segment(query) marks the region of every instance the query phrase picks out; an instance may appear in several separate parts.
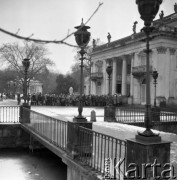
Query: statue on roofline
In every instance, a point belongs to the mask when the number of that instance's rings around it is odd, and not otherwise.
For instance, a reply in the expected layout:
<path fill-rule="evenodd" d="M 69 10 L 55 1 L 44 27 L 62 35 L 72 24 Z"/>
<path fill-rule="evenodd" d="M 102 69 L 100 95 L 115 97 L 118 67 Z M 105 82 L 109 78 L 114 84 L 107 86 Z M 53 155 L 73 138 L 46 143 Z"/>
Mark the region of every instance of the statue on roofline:
<path fill-rule="evenodd" d="M 163 21 L 164 15 L 163 9 L 159 15 L 161 21 L 162 19 Z"/>
<path fill-rule="evenodd" d="M 111 41 L 111 36 L 109 32 L 108 31 L 107 40 L 108 38 L 108 43 L 112 42 Z"/>
<path fill-rule="evenodd" d="M 175 3 L 174 8 L 175 13 L 177 13 L 177 3 Z"/>
<path fill-rule="evenodd" d="M 133 25 L 133 33 L 136 34 L 136 26 L 138 22 L 136 20 Z"/>

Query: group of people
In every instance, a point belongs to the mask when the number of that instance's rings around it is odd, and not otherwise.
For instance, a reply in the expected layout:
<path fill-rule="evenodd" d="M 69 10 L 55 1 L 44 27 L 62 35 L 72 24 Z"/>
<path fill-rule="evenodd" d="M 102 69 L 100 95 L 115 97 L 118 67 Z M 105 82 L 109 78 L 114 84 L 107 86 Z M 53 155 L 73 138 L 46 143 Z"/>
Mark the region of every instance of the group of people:
<path fill-rule="evenodd" d="M 67 94 L 62 94 L 58 95 L 54 94 L 48 94 L 34 93 L 36 94 L 28 95 L 28 102 L 32 105 L 37 105 L 56 106 L 77 106 L 80 100 L 80 97 L 81 96 L 72 94 L 72 95 Z M 94 95 L 84 95 L 82 96 L 82 100 L 83 106 L 104 106 L 108 105 L 108 102 L 114 105 L 118 105 L 121 104 L 121 96 L 117 94 L 109 96 L 110 95 L 100 95 L 102 96 Z"/>

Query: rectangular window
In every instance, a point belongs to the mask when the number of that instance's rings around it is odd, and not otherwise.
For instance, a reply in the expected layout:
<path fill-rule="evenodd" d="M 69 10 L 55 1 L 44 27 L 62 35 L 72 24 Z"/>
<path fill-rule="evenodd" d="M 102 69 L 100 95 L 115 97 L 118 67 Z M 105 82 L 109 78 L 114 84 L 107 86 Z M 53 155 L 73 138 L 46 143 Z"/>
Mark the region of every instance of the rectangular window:
<path fill-rule="evenodd" d="M 116 93 L 121 94 L 121 84 L 117 84 L 116 89 Z"/>
<path fill-rule="evenodd" d="M 131 74 L 131 64 L 128 64 L 127 67 L 127 74 Z"/>
<path fill-rule="evenodd" d="M 141 56 L 141 63 L 142 67 L 144 65 L 146 65 L 146 56 L 142 55 L 144 56 Z"/>

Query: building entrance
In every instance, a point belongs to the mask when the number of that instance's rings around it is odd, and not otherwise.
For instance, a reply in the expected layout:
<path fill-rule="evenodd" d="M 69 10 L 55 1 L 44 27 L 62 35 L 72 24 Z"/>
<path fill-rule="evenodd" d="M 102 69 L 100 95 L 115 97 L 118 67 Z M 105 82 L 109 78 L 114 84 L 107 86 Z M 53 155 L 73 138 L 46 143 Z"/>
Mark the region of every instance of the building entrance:
<path fill-rule="evenodd" d="M 116 93 L 121 94 L 121 90 L 122 86 L 121 84 L 117 84 L 116 87 Z"/>

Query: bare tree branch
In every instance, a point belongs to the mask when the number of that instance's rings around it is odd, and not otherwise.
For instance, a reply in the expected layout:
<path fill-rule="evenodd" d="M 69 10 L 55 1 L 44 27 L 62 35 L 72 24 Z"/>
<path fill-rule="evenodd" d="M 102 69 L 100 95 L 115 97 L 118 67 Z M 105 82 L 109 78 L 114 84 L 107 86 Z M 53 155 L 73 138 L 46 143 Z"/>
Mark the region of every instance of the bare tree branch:
<path fill-rule="evenodd" d="M 70 44 L 70 43 L 65 42 L 69 37 L 73 35 L 76 31 L 73 32 L 69 34 L 67 34 L 67 36 L 61 40 L 46 40 L 31 38 L 34 34 L 29 35 L 31 36 L 26 37 L 18 35 L 18 34 L 20 30 L 19 28 L 18 31 L 15 33 L 13 33 L 4 29 L 0 28 L 0 31 L 4 33 L 14 37 L 20 39 L 27 41 L 32 41 L 36 43 L 47 44 L 51 43 L 58 44 L 62 44 L 67 45 L 71 47 L 78 47 L 78 46 Z M 98 7 L 96 9 L 88 19 L 85 24 L 82 25 L 81 28 L 89 22 L 99 9 L 103 3 L 99 3 Z"/>
<path fill-rule="evenodd" d="M 30 76 L 30 80 L 32 78 L 39 72 L 47 65 L 53 65 L 54 63 L 46 56 L 48 52 L 44 45 L 41 45 L 33 43 L 28 43 L 24 42 L 24 46 L 20 46 L 16 43 L 10 44 L 6 44 L 1 48 L 0 49 L 0 59 L 3 63 L 7 63 L 9 65 L 14 69 L 15 69 L 19 76 L 22 77 L 24 76 L 24 71 L 22 63 L 23 59 L 23 57 L 27 57 L 30 58 L 30 66 L 28 71 Z"/>

